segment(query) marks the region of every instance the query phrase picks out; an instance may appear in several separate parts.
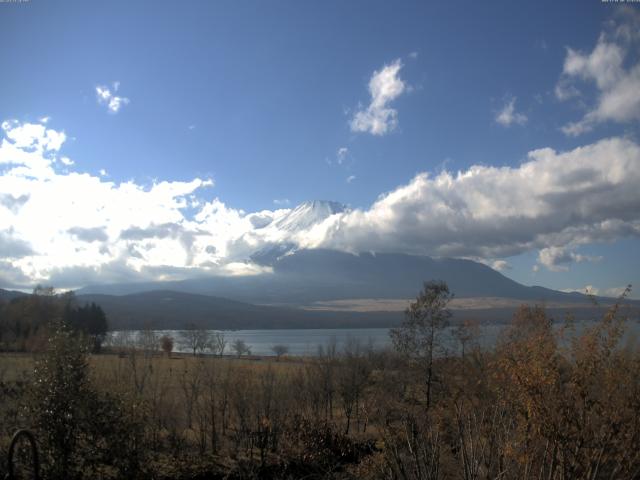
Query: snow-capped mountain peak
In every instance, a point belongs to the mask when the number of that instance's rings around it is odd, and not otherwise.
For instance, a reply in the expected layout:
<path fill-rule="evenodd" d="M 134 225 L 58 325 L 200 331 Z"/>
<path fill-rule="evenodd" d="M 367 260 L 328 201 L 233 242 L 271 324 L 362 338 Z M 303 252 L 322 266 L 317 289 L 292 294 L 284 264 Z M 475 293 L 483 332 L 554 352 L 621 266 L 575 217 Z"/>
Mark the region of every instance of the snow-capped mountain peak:
<path fill-rule="evenodd" d="M 317 200 L 312 201 L 307 201 L 295 207 L 273 223 L 273 226 L 280 230 L 291 232 L 297 232 L 306 230 L 323 221 L 332 215 L 345 212 L 349 209 L 344 205 L 338 202 Z"/>
<path fill-rule="evenodd" d="M 300 237 L 333 215 L 344 213 L 349 211 L 348 207 L 338 202 L 316 200 L 305 202 L 288 211 L 284 211 L 267 226 L 259 231 L 263 232 L 265 243 L 249 257 L 252 261 L 261 265 L 271 265 L 279 259 L 295 252 L 300 246 Z"/>

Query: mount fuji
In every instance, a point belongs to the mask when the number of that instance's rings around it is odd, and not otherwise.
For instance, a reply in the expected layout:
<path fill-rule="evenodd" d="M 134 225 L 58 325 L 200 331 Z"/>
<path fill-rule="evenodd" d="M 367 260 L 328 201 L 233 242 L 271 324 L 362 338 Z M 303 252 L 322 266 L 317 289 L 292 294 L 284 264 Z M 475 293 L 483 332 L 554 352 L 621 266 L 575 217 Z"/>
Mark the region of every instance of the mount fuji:
<path fill-rule="evenodd" d="M 316 200 L 312 201 L 307 201 L 297 206 L 288 212 L 283 216 L 274 220 L 272 226 L 280 230 L 294 233 L 306 230 L 322 222 L 333 215 L 347 212 L 350 210 L 346 205 L 331 201 Z"/>
<path fill-rule="evenodd" d="M 425 281 L 438 280 L 445 281 L 456 297 L 454 308 L 473 318 L 505 321 L 521 303 L 543 303 L 560 315 L 561 311 L 584 312 L 592 305 L 588 296 L 578 293 L 567 293 L 536 286 L 523 286 L 484 264 L 466 259 L 438 258 L 400 253 L 352 253 L 320 248 L 308 249 L 299 244 L 301 236 L 337 216 L 350 213 L 350 208 L 337 202 L 321 201 L 308 201 L 265 220 L 255 228 L 265 232 L 264 238 L 270 239 L 250 254 L 246 261 L 264 267 L 263 273 L 241 276 L 214 275 L 177 281 L 134 283 L 87 286 L 77 291 L 78 296 L 107 305 L 109 310 L 124 312 L 136 305 L 135 309 L 126 315 L 122 312 L 116 316 L 130 319 L 126 323 L 146 313 L 145 300 L 154 291 L 175 292 L 170 297 L 176 299 L 175 312 L 189 312 L 194 302 L 201 306 L 199 316 L 227 314 L 226 327 L 234 325 L 234 318 L 252 318 L 248 324 L 265 328 L 265 315 L 269 314 L 268 325 L 327 325 L 327 319 L 345 325 L 389 324 L 395 322 L 409 299 L 414 298 Z M 162 325 L 178 323 L 167 310 Z M 245 316 L 228 313 L 247 311 Z"/>

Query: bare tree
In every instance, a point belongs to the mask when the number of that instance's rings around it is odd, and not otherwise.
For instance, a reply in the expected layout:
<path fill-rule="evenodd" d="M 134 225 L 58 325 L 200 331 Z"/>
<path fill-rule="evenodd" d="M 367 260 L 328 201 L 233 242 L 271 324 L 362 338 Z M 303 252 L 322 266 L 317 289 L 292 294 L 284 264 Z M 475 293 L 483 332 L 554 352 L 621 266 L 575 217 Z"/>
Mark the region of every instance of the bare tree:
<path fill-rule="evenodd" d="M 244 340 L 240 339 L 236 339 L 232 344 L 232 347 L 236 354 L 237 354 L 238 358 L 245 354 L 249 355 L 251 354 L 251 350 Z"/>
<path fill-rule="evenodd" d="M 448 325 L 451 313 L 446 307 L 453 297 L 445 282 L 425 282 L 424 287 L 415 300 L 405 311 L 405 319 L 400 327 L 392 329 L 390 333 L 394 346 L 397 350 L 417 362 L 424 371 L 424 378 L 426 389 L 426 397 L 427 409 L 431 406 L 432 388 L 434 377 L 434 356 L 437 350 L 443 348 L 440 336 L 442 332 Z"/>
<path fill-rule="evenodd" d="M 333 402 L 336 389 L 336 382 L 337 348 L 337 342 L 334 336 L 325 346 L 319 345 L 316 359 L 310 364 L 312 368 L 310 378 L 318 384 L 315 387 L 320 389 L 321 401 L 324 411 L 325 421 L 333 417 Z"/>
<path fill-rule="evenodd" d="M 139 331 L 137 338 L 137 342 L 140 349 L 144 352 L 145 356 L 151 356 L 157 351 L 159 343 L 158 337 L 154 330 L 147 324 L 143 329 Z"/>
<path fill-rule="evenodd" d="M 208 330 L 199 327 L 194 324 L 188 324 L 185 330 L 181 331 L 180 334 L 181 343 L 183 347 L 193 352 L 193 356 L 196 356 L 198 352 L 202 353 L 210 346 L 210 335 Z"/>
<path fill-rule="evenodd" d="M 134 343 L 131 331 L 125 330 L 120 331 L 110 332 L 106 340 L 107 345 L 113 348 L 117 351 L 119 355 L 124 356 L 126 352 L 130 349 L 134 347 Z"/>
<path fill-rule="evenodd" d="M 347 421 L 345 429 L 345 435 L 349 434 L 352 417 L 355 415 L 358 422 L 357 429 L 359 429 L 360 409 L 362 397 L 364 393 L 364 389 L 368 381 L 371 370 L 371 366 L 360 343 L 356 338 L 350 337 L 347 341 L 342 360 L 337 377 L 337 390 L 341 398 L 343 411 Z"/>
<path fill-rule="evenodd" d="M 216 332 L 211 332 L 209 335 L 208 348 L 211 353 L 215 355 L 222 356 L 227 345 L 227 340 L 223 332 L 218 331 Z"/>
<path fill-rule="evenodd" d="M 193 363 L 185 361 L 184 370 L 178 378 L 178 382 L 183 395 L 184 403 L 184 408 L 186 415 L 186 421 L 188 428 L 192 428 L 194 412 L 202 387 L 203 379 L 203 367 L 202 360 L 193 360 Z"/>
<path fill-rule="evenodd" d="M 465 320 L 457 325 L 453 330 L 452 334 L 460 345 L 462 358 L 464 358 L 466 353 L 467 347 L 471 346 L 473 348 L 477 347 L 477 342 L 480 335 L 480 326 L 478 322 L 473 320 Z"/>
<path fill-rule="evenodd" d="M 167 357 L 170 357 L 173 349 L 174 343 L 174 341 L 172 337 L 167 335 L 163 335 L 160 339 L 160 344 L 161 348 L 167 355 Z"/>
<path fill-rule="evenodd" d="M 286 345 L 280 344 L 276 344 L 278 345 L 273 345 L 271 349 L 274 354 L 276 355 L 277 359 L 278 362 L 282 356 L 287 354 L 289 351 L 289 347 Z"/>

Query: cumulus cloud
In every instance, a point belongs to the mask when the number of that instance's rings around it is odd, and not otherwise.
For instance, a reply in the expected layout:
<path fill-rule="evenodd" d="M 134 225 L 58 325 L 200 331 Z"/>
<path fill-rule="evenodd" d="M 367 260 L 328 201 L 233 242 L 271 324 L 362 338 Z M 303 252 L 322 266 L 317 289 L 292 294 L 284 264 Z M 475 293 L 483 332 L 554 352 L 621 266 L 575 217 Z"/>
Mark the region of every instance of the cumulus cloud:
<path fill-rule="evenodd" d="M 419 254 L 499 259 L 525 252 L 557 247 L 573 249 L 577 246 L 593 242 L 640 235 L 640 192 L 637 188 L 640 177 L 640 146 L 629 139 L 611 138 L 566 152 L 558 152 L 548 148 L 529 152 L 527 161 L 518 167 L 473 166 L 466 171 L 455 174 L 445 171 L 434 177 L 424 173 L 418 174 L 410 183 L 380 197 L 369 209 L 352 211 L 326 222 L 309 236 L 308 245 L 336 248 L 349 251 L 400 251 Z M 545 266 L 556 266 L 563 257 L 550 255 L 548 249 L 542 256 Z M 574 255 L 573 261 L 586 259 Z"/>
<path fill-rule="evenodd" d="M 399 252 L 484 259 L 496 269 L 509 268 L 504 258 L 528 251 L 539 251 L 539 264 L 553 270 L 565 268 L 572 262 L 597 260 L 579 253 L 581 245 L 640 234 L 640 145 L 627 138 L 610 138 L 566 152 L 543 149 L 530 152 L 526 161 L 517 167 L 472 166 L 464 172 L 418 173 L 411 181 L 379 197 L 370 208 L 351 210 L 316 201 L 299 207 L 247 212 L 231 207 L 209 194 L 212 180 L 196 178 L 190 181 L 165 181 L 144 185 L 131 181 L 118 183 L 101 176 L 70 171 L 58 161 L 64 134 L 39 125 L 4 122 L 0 149 L 0 281 L 5 286 L 33 285 L 38 282 L 55 283 L 59 288 L 76 287 L 87 283 L 185 278 L 208 274 L 242 275 L 266 271 L 248 259 L 273 247 L 300 248 L 335 248 L 347 251 Z"/>
<path fill-rule="evenodd" d="M 351 175 L 347 177 L 346 180 L 347 183 L 352 183 L 356 178 L 356 176 L 355 175 Z"/>
<path fill-rule="evenodd" d="M 0 261 L 11 266 L 2 278 L 18 280 L 28 278 L 31 282 L 48 281 L 54 273 L 67 269 L 83 269 L 98 272 L 115 262 L 123 269 L 141 273 L 150 266 L 191 267 L 190 260 L 200 247 L 193 245 L 197 228 L 186 220 L 184 211 L 189 204 L 189 195 L 213 183 L 209 180 L 195 179 L 189 182 L 157 182 L 149 186 L 139 185 L 133 182 L 114 183 L 85 173 L 58 171 L 58 152 L 65 138 L 64 133 L 46 128 L 41 124 L 32 124 L 9 121 L 2 124 L 4 134 L 0 144 L 0 226 L 10 226 L 10 230 L 0 231 Z M 150 224 L 163 225 L 173 223 L 186 232 L 176 232 L 166 237 L 135 240 L 121 238 L 121 234 L 135 228 L 148 228 Z M 140 258 L 129 256 L 133 248 L 142 253 Z"/>
<path fill-rule="evenodd" d="M 398 123 L 398 111 L 388 105 L 406 90 L 406 85 L 399 76 L 402 65 L 401 60 L 397 59 L 389 65 L 385 65 L 382 69 L 374 72 L 369 82 L 368 88 L 371 98 L 369 105 L 364 109 L 359 109 L 352 118 L 350 126 L 353 132 L 366 132 L 376 135 L 384 135 L 394 130 Z"/>
<path fill-rule="evenodd" d="M 66 136 L 64 132 L 60 132 L 55 130 L 46 128 L 44 124 L 21 123 L 16 120 L 3 121 L 1 125 L 6 139 L 16 148 L 38 153 L 58 151 L 66 140 Z"/>
<path fill-rule="evenodd" d="M 601 257 L 588 256 L 577 253 L 565 247 L 552 246 L 539 251 L 538 261 L 548 269 L 552 271 L 564 271 L 568 270 L 569 265 L 573 263 L 590 262 L 600 261 Z"/>
<path fill-rule="evenodd" d="M 85 228 L 77 226 L 69 229 L 68 233 L 74 236 L 79 240 L 85 242 L 89 242 L 100 241 L 104 242 L 108 240 L 108 236 L 104 227 Z"/>
<path fill-rule="evenodd" d="M 502 272 L 502 271 L 509 270 L 512 268 L 510 264 L 507 261 L 503 260 L 496 260 L 492 262 L 490 266 L 495 270 Z"/>
<path fill-rule="evenodd" d="M 114 114 L 118 113 L 123 106 L 129 104 L 130 100 L 127 98 L 116 95 L 119 88 L 119 82 L 114 82 L 112 89 L 103 85 L 95 87 L 97 102 L 102 105 L 105 105 L 110 113 Z"/>
<path fill-rule="evenodd" d="M 582 52 L 568 47 L 562 73 L 555 90 L 556 96 L 561 102 L 581 95 L 578 85 L 591 84 L 595 85 L 597 92 L 595 103 L 580 120 L 563 125 L 562 130 L 566 135 L 577 136 L 591 130 L 599 123 L 610 121 L 623 123 L 640 120 L 640 33 L 640 15 L 633 8 L 620 9 L 616 18 L 608 23 L 606 28 L 600 35 L 592 52 Z"/>
<path fill-rule="evenodd" d="M 0 193 L 0 205 L 8 209 L 14 213 L 17 213 L 28 200 L 30 196 L 26 193 L 15 198 L 13 195 L 9 194 Z"/>
<path fill-rule="evenodd" d="M 5 259 L 15 259 L 24 257 L 30 255 L 32 252 L 30 245 L 25 241 L 19 238 L 15 238 L 13 229 L 2 231 L 0 231 L 0 251 Z"/>
<path fill-rule="evenodd" d="M 527 116 L 521 113 L 515 111 L 515 107 L 516 97 L 508 97 L 502 109 L 496 114 L 495 121 L 503 126 L 508 127 L 514 124 L 519 125 L 523 125 L 528 121 Z"/>

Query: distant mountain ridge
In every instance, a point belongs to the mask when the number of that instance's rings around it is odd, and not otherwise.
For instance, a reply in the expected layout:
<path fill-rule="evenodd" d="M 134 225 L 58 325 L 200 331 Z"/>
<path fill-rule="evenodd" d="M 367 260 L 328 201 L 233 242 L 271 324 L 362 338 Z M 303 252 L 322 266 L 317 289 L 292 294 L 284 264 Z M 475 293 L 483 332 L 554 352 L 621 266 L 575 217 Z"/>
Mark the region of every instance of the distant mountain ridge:
<path fill-rule="evenodd" d="M 19 291 L 1 289 L 0 287 L 0 300 L 9 301 L 15 298 L 18 298 L 26 295 L 28 295 L 24 293 Z"/>
<path fill-rule="evenodd" d="M 111 330 L 152 328 L 157 329 L 181 329 L 193 327 L 227 330 L 247 329 L 327 328 L 389 327 L 397 324 L 401 317 L 398 313 L 378 313 L 371 315 L 361 313 L 315 312 L 292 308 L 255 305 L 217 297 L 165 290 L 156 290 L 120 296 L 96 294 L 78 295 L 77 299 L 80 304 L 94 302 L 103 308 L 108 318 Z"/>
<path fill-rule="evenodd" d="M 110 330 L 127 330 L 131 329 L 178 330 L 192 327 L 223 330 L 264 329 L 312 329 L 393 327 L 399 324 L 403 317 L 403 311 L 353 311 L 317 310 L 249 304 L 218 297 L 166 290 L 155 290 L 124 295 L 80 294 L 75 297 L 80 305 L 93 303 L 100 305 L 107 315 Z M 454 301 L 451 306 L 453 321 L 474 320 L 485 323 L 501 323 L 510 321 L 517 304 L 505 307 L 483 308 L 456 306 Z M 574 314 L 577 321 L 597 318 L 603 313 L 585 302 L 568 307 L 551 305 L 547 310 L 551 318 L 562 319 L 567 312 Z M 640 302 L 635 302 L 634 310 L 636 318 L 640 309 Z M 0 290 L 0 298 L 7 292 Z"/>
<path fill-rule="evenodd" d="M 385 299 L 414 298 L 426 280 L 444 280 L 457 297 L 499 297 L 537 302 L 550 301 L 589 301 L 585 295 L 578 293 L 566 293 L 536 286 L 530 287 L 522 285 L 481 263 L 459 259 L 436 259 L 431 257 L 402 254 L 379 254 L 363 253 L 358 255 L 332 250 L 315 249 L 311 250 L 301 250 L 284 255 L 263 256 L 262 261 L 272 267 L 273 273 L 239 277 L 223 277 L 217 276 L 179 281 L 89 286 L 79 290 L 78 294 L 99 293 L 119 295 L 156 290 L 169 290 L 228 298 L 237 301 L 259 304 L 272 304 L 298 306 L 320 301 L 360 298 L 380 298 Z"/>

